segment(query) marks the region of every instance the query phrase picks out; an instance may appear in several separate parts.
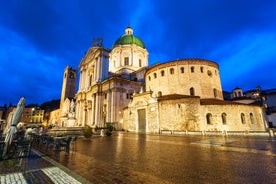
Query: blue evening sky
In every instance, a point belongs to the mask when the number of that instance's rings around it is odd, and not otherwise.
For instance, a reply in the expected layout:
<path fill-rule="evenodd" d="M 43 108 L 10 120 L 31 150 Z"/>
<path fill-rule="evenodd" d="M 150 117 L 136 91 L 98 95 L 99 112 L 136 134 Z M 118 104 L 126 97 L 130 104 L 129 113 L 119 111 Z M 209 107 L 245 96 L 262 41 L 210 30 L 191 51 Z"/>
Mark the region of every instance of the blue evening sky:
<path fill-rule="evenodd" d="M 226 91 L 232 91 L 236 86 L 247 90 L 254 89 L 259 85 L 264 89 L 276 88 L 276 1 L 272 0 L 158 0 L 105 0 L 101 1 L 77 0 L 0 0 L 0 67 L 1 81 L 0 106 L 11 102 L 15 105 L 23 95 L 28 103 L 40 103 L 60 98 L 63 74 L 64 68 L 68 65 L 77 68 L 84 54 L 92 44 L 94 38 L 103 37 L 104 47 L 111 49 L 113 42 L 124 33 L 125 28 L 129 25 L 133 28 L 134 34 L 143 40 L 149 53 L 149 63 L 164 62 L 177 59 L 198 58 L 211 60 L 219 63 L 222 88 Z"/>

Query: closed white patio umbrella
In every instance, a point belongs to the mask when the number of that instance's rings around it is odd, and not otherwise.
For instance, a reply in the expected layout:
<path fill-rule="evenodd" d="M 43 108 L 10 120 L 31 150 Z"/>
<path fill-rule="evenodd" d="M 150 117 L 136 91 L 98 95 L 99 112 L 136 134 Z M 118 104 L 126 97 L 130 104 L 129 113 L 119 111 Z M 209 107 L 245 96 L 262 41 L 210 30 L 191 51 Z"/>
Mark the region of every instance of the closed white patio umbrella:
<path fill-rule="evenodd" d="M 10 119 L 8 120 L 11 121 L 7 123 L 7 126 L 9 126 L 7 131 L 6 134 L 5 141 L 4 139 L 5 144 L 2 155 L 2 157 L 3 159 L 6 155 L 8 148 L 13 140 L 16 132 L 17 132 L 17 127 L 16 127 L 19 122 L 22 115 L 23 110 L 25 106 L 25 99 L 23 96 L 18 103 L 17 107 L 16 108 L 12 113 L 13 113 Z"/>

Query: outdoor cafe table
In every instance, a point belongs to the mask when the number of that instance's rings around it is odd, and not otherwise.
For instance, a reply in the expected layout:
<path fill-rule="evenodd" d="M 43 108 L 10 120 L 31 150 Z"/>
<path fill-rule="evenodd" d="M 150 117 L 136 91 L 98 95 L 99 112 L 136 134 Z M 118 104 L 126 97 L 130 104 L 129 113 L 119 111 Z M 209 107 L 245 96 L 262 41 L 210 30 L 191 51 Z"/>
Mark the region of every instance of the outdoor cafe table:
<path fill-rule="evenodd" d="M 57 151 L 61 151 L 61 146 L 62 142 L 66 140 L 66 137 L 61 137 L 57 136 L 59 137 L 53 137 L 55 144 L 56 148 L 54 149 Z"/>
<path fill-rule="evenodd" d="M 6 155 L 7 153 L 7 158 L 12 158 L 25 157 L 29 156 L 31 148 L 31 142 L 27 140 L 23 139 L 18 140 L 16 139 L 12 141 L 13 142 L 9 145 Z M 0 143 L 0 158 L 3 159 L 2 156 L 5 144 L 4 140 L 1 140 Z"/>

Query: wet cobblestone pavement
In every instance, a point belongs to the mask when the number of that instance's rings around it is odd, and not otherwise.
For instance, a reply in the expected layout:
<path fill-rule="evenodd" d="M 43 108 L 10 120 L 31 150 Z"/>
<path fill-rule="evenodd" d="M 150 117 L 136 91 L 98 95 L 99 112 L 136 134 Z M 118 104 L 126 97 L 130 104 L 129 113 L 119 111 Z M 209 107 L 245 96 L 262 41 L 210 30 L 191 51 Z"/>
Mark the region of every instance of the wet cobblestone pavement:
<path fill-rule="evenodd" d="M 1 160 L 0 163 L 0 173 L 1 175 L 16 172 L 20 172 L 24 171 L 35 170 L 46 167 L 51 167 L 54 165 L 42 158 L 36 154 L 32 152 L 29 157 L 28 159 L 24 158 L 13 159 L 5 160 Z"/>
<path fill-rule="evenodd" d="M 115 132 L 111 137 L 99 137 L 95 136 L 90 139 L 79 138 L 69 154 L 63 151 L 59 153 L 52 151 L 39 153 L 35 150 L 28 159 L 8 160 L 4 160 L 0 161 L 0 183 L 25 183 L 30 184 L 43 183 L 47 184 L 56 183 L 93 183 L 97 184 L 108 183 L 141 183 L 145 184 L 162 183 L 166 184 L 179 183 L 276 183 L 276 138 L 265 137 L 233 136 L 226 137 L 218 136 L 173 135 L 155 135 L 137 134 L 122 132 Z"/>
<path fill-rule="evenodd" d="M 94 137 L 89 140 L 85 139 L 78 139 L 76 149 L 69 154 L 62 152 L 59 154 L 49 154 L 51 158 L 93 183 L 186 183 L 276 183 L 276 139 L 268 137 L 232 136 L 227 137 L 217 136 L 190 136 L 185 135 L 181 136 L 173 135 L 152 135 L 125 133 L 116 133 L 109 137 Z"/>
<path fill-rule="evenodd" d="M 69 184 L 67 183 L 73 184 L 90 183 L 83 178 L 70 171 L 46 156 L 35 150 L 33 150 L 29 157 L 25 158 L 9 159 L 4 160 L 0 160 L 0 183 L 3 184 L 52 184 L 56 183 L 65 184 Z"/>

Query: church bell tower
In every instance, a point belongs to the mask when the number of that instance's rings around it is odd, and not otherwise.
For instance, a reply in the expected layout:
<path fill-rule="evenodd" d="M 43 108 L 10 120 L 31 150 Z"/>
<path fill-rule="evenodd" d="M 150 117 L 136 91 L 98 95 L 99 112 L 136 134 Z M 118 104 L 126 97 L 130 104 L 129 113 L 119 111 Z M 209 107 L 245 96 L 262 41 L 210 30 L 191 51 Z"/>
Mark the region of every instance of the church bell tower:
<path fill-rule="evenodd" d="M 67 66 L 64 71 L 63 80 L 61 96 L 60 103 L 60 108 L 61 110 L 63 106 L 63 102 L 68 98 L 70 99 L 74 98 L 76 91 L 76 85 L 77 69 L 75 69 L 72 67 Z"/>

